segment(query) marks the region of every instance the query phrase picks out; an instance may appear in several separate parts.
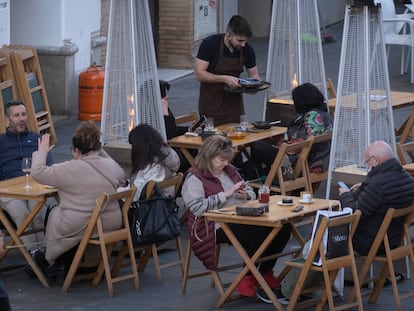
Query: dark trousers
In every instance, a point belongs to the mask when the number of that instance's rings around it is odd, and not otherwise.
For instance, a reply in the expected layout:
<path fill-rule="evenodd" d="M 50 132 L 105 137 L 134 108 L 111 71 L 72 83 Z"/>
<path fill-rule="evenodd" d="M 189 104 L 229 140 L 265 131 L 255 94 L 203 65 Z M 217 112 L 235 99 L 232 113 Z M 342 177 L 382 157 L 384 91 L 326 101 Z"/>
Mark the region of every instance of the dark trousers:
<path fill-rule="evenodd" d="M 7 291 L 4 284 L 3 280 L 0 277 L 0 310 L 3 311 L 11 311 L 11 308 Z"/>
<path fill-rule="evenodd" d="M 228 225 L 243 247 L 251 258 L 264 240 L 268 235 L 272 228 L 268 227 L 254 226 L 250 225 L 234 224 L 230 223 Z M 289 240 L 291 233 L 291 224 L 285 224 L 271 243 L 262 255 L 263 256 L 267 256 L 279 253 L 284 249 Z M 267 261 L 260 263 L 259 270 L 262 274 L 272 271 L 276 263 L 276 259 L 272 259 Z M 216 231 L 216 239 L 217 243 L 231 243 L 221 228 Z"/>

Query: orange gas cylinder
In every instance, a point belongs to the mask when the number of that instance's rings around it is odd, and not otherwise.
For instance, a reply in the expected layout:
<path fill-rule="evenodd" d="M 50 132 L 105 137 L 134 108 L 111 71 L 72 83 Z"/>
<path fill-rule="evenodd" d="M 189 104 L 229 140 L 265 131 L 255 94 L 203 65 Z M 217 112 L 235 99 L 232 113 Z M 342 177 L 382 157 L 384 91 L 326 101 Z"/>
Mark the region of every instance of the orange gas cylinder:
<path fill-rule="evenodd" d="M 79 109 L 78 118 L 81 120 L 94 120 L 99 121 L 101 120 L 102 106 L 103 97 L 104 79 L 104 70 L 100 67 L 95 64 L 84 71 L 79 74 Z"/>

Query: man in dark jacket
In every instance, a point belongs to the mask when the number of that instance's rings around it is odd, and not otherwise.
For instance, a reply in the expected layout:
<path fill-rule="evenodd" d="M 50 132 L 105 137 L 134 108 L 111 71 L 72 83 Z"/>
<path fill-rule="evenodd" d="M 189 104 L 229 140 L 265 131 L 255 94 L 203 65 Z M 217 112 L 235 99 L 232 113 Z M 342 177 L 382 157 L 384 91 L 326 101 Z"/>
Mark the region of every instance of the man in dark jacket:
<path fill-rule="evenodd" d="M 14 100 L 6 104 L 5 119 L 7 126 L 6 133 L 0 134 L 0 180 L 4 180 L 24 175 L 22 168 L 22 159 L 25 157 L 31 157 L 33 152 L 38 149 L 38 140 L 40 136 L 38 133 L 32 132 L 27 129 L 27 114 L 25 104 L 20 100 Z M 26 218 L 30 210 L 34 207 L 37 202 L 7 198 L 0 198 L 0 202 L 2 207 L 11 217 L 19 228 Z M 43 236 L 40 232 L 36 234 L 26 235 L 21 238 L 24 244 L 32 245 L 32 243 L 43 241 Z M 28 229 L 43 228 L 44 213 L 39 212 Z M 47 164 L 50 165 L 53 163 L 53 157 L 48 155 Z M 27 248 L 31 250 L 32 256 L 37 248 L 29 245 Z"/>
<path fill-rule="evenodd" d="M 352 186 L 349 192 L 339 187 L 340 200 L 343 207 L 350 207 L 355 210 L 358 209 L 362 212 L 361 218 L 353 239 L 353 247 L 360 255 L 367 255 L 374 240 L 388 208 L 403 208 L 411 205 L 414 201 L 414 180 L 403 168 L 399 162 L 393 155 L 392 150 L 388 144 L 383 141 L 375 141 L 369 145 L 364 154 L 365 164 L 367 165 L 369 172 L 366 179 L 362 182 Z M 400 241 L 402 227 L 402 223 L 394 222 L 390 225 L 388 232 L 391 244 L 391 248 L 396 247 Z"/>

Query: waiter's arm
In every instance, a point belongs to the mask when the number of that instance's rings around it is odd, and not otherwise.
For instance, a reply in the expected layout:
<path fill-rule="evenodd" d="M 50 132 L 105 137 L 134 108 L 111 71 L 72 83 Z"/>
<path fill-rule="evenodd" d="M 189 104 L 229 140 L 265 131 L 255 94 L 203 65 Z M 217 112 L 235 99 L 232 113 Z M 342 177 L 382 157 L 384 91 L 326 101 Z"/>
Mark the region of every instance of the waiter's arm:
<path fill-rule="evenodd" d="M 220 75 L 211 73 L 207 71 L 209 64 L 209 62 L 196 58 L 195 63 L 195 77 L 198 81 L 206 83 L 224 83 L 231 87 L 240 87 L 239 80 L 238 82 L 238 77 L 236 77 L 229 75 Z"/>
<path fill-rule="evenodd" d="M 247 73 L 249 78 L 259 78 L 259 71 L 257 65 L 255 66 L 247 69 Z"/>

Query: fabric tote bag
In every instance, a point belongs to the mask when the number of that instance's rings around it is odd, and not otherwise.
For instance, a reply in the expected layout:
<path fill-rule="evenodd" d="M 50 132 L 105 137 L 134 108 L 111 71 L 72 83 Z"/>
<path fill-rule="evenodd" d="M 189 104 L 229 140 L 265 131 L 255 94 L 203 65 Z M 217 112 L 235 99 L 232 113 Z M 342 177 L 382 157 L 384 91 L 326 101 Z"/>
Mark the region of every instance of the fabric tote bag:
<path fill-rule="evenodd" d="M 347 251 L 347 246 L 350 228 L 348 224 L 334 228 L 330 228 L 325 231 L 322 241 L 325 254 L 326 258 L 333 258 L 341 256 L 346 255 Z M 351 215 L 353 212 L 352 208 L 347 207 L 339 211 L 334 211 L 330 210 L 326 211 L 317 211 L 311 237 L 309 248 L 311 248 L 313 240 L 319 225 L 324 217 L 333 218 L 347 215 Z M 339 295 L 344 296 L 344 270 L 345 269 L 341 268 L 338 273 L 337 277 L 335 278 L 334 285 Z M 317 254 L 313 263 L 315 265 L 321 266 L 322 262 L 319 254 Z"/>

